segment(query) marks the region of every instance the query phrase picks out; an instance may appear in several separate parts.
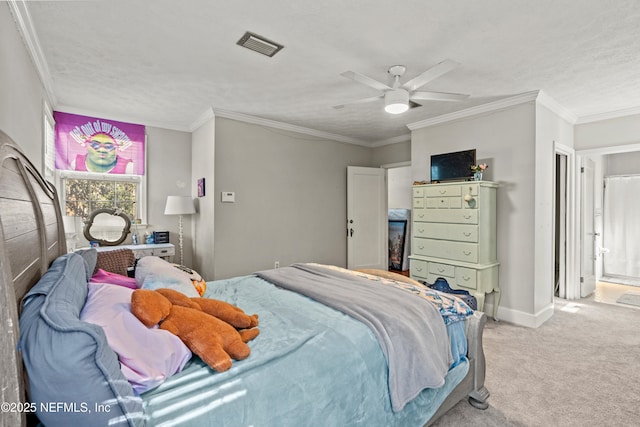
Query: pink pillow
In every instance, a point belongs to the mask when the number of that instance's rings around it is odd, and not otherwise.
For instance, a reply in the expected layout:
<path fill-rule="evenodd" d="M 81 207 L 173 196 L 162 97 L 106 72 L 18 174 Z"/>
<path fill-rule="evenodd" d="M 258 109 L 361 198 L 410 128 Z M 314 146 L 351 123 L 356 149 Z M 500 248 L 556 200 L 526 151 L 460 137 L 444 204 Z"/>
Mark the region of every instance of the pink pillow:
<path fill-rule="evenodd" d="M 102 269 L 98 269 L 94 275 L 90 278 L 90 283 L 97 283 L 110 284 L 122 286 L 132 289 L 137 289 L 136 279 L 128 277 L 115 273 L 110 272 Z"/>
<path fill-rule="evenodd" d="M 139 394 L 159 385 L 170 376 L 180 371 L 191 357 L 191 352 L 179 338 L 167 331 L 155 328 L 146 328 L 131 312 L 131 295 L 134 290 L 120 286 L 113 286 L 109 284 L 89 283 L 87 300 L 80 314 L 80 320 L 101 326 L 105 333 L 109 346 L 118 356 L 123 374 L 131 384 L 135 392 Z"/>

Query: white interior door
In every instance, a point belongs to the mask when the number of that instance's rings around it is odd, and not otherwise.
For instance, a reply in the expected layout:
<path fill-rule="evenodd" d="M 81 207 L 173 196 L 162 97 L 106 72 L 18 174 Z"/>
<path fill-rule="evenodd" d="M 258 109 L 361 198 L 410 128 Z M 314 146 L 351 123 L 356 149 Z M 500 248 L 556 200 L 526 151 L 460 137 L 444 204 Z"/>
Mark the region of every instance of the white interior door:
<path fill-rule="evenodd" d="M 387 202 L 386 169 L 348 166 L 347 172 L 347 268 L 351 269 L 366 268 L 387 270 L 388 266 L 388 221 Z"/>
<path fill-rule="evenodd" d="M 596 252 L 595 250 L 596 238 L 594 223 L 594 205 L 595 185 L 594 172 L 595 166 L 593 160 L 589 158 L 583 159 L 583 166 L 581 170 L 581 266 L 580 297 L 586 297 L 595 291 L 595 272 Z"/>

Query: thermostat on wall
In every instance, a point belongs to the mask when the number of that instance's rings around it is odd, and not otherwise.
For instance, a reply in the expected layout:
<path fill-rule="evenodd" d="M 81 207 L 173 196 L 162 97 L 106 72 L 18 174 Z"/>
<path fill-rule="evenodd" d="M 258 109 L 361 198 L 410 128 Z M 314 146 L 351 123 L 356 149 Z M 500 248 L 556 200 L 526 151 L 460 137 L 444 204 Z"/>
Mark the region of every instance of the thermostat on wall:
<path fill-rule="evenodd" d="M 224 203 L 234 203 L 235 201 L 235 192 L 222 192 L 221 195 L 221 201 Z"/>

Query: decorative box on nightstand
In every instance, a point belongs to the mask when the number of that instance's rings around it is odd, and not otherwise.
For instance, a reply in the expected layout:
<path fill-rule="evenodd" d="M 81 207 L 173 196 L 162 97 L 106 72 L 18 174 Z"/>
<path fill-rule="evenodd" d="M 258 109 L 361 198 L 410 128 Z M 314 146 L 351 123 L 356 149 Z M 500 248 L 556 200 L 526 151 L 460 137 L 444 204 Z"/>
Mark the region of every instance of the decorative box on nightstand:
<path fill-rule="evenodd" d="M 98 252 L 122 249 L 128 249 L 132 250 L 137 258 L 148 256 L 157 256 L 169 260 L 169 258 L 175 255 L 175 246 L 170 243 L 164 243 L 160 244 L 148 244 L 130 245 L 108 246 L 103 246 L 96 248 Z"/>

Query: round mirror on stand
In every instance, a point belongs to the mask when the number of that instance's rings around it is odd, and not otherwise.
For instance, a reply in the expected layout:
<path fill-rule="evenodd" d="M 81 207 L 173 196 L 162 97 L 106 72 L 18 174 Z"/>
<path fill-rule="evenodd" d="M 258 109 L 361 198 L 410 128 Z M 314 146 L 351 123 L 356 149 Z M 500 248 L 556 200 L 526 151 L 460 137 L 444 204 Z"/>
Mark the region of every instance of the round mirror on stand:
<path fill-rule="evenodd" d="M 85 238 L 90 242 L 96 242 L 101 246 L 116 246 L 124 242 L 127 236 L 130 232 L 131 220 L 126 214 L 116 209 L 110 208 L 104 208 L 93 211 L 85 222 L 83 233 Z M 121 229 L 120 233 L 113 233 L 108 230 Z"/>

